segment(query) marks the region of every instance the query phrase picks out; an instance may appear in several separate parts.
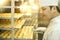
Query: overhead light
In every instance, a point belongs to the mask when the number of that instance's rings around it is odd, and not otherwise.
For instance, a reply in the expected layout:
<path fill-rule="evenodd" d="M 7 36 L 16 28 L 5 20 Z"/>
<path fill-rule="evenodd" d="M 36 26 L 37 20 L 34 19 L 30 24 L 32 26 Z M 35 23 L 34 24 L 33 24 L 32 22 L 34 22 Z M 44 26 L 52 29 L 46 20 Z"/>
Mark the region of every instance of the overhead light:
<path fill-rule="evenodd" d="M 24 13 L 25 13 L 26 16 L 31 16 L 31 10 L 30 6 L 26 5 L 22 5 L 24 6 L 20 6 L 21 11 Z"/>
<path fill-rule="evenodd" d="M 30 4 L 34 3 L 34 0 L 29 0 Z"/>
<path fill-rule="evenodd" d="M 0 0 L 0 6 L 7 5 L 5 4 L 9 1 L 7 0 Z"/>
<path fill-rule="evenodd" d="M 16 0 L 14 1 L 18 1 L 20 0 Z"/>
<path fill-rule="evenodd" d="M 38 10 L 38 6 L 36 5 L 32 5 L 32 7 L 34 10 Z"/>
<path fill-rule="evenodd" d="M 4 3 L 6 1 L 4 0 L 0 0 L 0 4 Z"/>
<path fill-rule="evenodd" d="M 31 6 L 29 5 L 23 4 L 25 5 L 21 5 L 20 7 L 20 11 L 23 12 L 27 13 L 25 12 L 31 12 L 32 10 L 31 11 Z"/>
<path fill-rule="evenodd" d="M 24 15 L 29 16 L 33 15 L 32 14 L 28 12 Z"/>

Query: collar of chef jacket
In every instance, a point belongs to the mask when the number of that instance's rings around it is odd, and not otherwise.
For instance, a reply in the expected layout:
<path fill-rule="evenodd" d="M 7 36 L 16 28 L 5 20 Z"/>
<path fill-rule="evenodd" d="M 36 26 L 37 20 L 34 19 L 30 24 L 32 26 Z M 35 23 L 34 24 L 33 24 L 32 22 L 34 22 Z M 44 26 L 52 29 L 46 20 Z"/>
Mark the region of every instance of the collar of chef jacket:
<path fill-rule="evenodd" d="M 56 17 L 51 20 L 49 25 L 47 26 L 50 27 L 51 27 L 55 29 L 60 29 L 60 15 Z"/>

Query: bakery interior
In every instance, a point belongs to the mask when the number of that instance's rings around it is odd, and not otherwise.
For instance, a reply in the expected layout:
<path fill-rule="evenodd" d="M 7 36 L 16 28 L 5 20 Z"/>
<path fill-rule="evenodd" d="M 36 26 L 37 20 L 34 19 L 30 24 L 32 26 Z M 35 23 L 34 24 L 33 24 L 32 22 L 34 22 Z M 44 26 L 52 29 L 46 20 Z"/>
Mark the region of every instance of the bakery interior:
<path fill-rule="evenodd" d="M 42 40 L 43 35 L 49 23 L 49 19 L 47 17 L 43 18 L 45 16 L 42 14 L 40 14 L 40 8 L 42 4 L 40 4 L 40 0 L 0 0 L 0 40 Z M 49 15 L 49 14 L 48 13 L 48 15 Z M 46 20 L 45 21 L 45 19 L 46 19 Z"/>

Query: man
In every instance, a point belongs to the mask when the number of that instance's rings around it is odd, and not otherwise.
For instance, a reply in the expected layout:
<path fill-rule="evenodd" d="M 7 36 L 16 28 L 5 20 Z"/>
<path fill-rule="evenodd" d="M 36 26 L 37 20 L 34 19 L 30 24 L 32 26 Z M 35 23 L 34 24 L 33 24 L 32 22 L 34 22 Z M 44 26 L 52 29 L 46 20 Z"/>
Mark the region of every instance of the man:
<path fill-rule="evenodd" d="M 44 34 L 43 39 L 44 40 L 60 40 L 60 13 L 59 15 L 60 10 L 59 7 L 54 6 L 54 8 L 53 6 L 51 10 L 52 18 L 52 19 L 49 24 L 47 29 Z"/>
<path fill-rule="evenodd" d="M 50 13 L 52 13 L 49 11 L 51 11 L 49 6 L 43 6 L 45 7 L 40 7 L 40 10 L 38 14 L 38 27 L 47 27 L 50 21 L 50 20 L 52 17 Z M 42 38 L 43 34 L 39 33 L 38 34 L 38 40 L 42 40 Z"/>
<path fill-rule="evenodd" d="M 43 6 L 45 7 L 40 7 L 40 12 L 38 16 L 39 28 L 40 26 L 47 27 L 50 21 L 50 20 L 52 17 L 51 11 L 49 6 Z"/>

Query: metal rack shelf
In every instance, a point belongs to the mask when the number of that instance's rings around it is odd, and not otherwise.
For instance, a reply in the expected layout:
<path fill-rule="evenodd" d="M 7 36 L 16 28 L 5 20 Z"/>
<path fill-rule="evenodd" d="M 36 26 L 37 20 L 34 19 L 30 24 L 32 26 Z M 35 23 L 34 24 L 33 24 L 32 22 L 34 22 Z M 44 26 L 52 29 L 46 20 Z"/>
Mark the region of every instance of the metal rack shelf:
<path fill-rule="evenodd" d="M 35 25 L 36 26 L 37 23 L 35 22 L 37 17 L 36 18 L 34 17 L 37 14 L 33 15 L 33 18 L 30 21 L 23 20 L 21 23 L 16 23 L 20 25 L 15 25 L 16 27 L 14 27 L 14 20 L 21 20 L 19 18 L 21 18 L 24 15 L 24 13 L 23 14 L 22 13 L 19 13 L 17 14 L 17 13 L 14 13 L 15 8 L 20 8 L 20 6 L 17 6 L 17 7 L 15 6 L 15 0 L 11 0 L 11 6 L 3 6 L 3 7 L 0 7 L 0 8 L 11 8 L 11 13 L 0 13 L 0 19 L 8 19 L 11 20 L 11 26 L 10 26 L 11 28 L 4 28 L 4 26 L 2 28 L 0 28 L 1 30 L 7 30 L 9 32 L 8 30 L 10 30 L 12 32 L 10 33 L 11 35 L 9 37 L 12 37 L 9 39 L 9 38 L 0 38 L 0 40 L 33 40 L 33 31 L 32 31 Z M 23 36 L 24 38 L 20 38 L 20 35 L 19 38 L 15 39 L 15 35 L 14 35 L 15 33 L 14 33 L 14 29 L 18 29 L 19 30 L 21 27 L 25 29 L 22 29 L 23 32 L 21 32 L 21 36 Z M 32 26 L 32 30 L 31 30 L 31 26 Z M 7 25 L 6 27 L 8 27 Z M 7 35 L 8 33 L 6 33 Z M 23 18 L 24 19 L 25 17 Z M 26 38 L 26 39 L 23 39 Z M 9 14 L 7 15 L 7 14 Z M 33 18 L 35 18 L 33 19 Z M 24 23 L 26 23 L 24 24 Z M 29 31 L 31 31 L 29 32 Z M 30 34 L 30 33 L 32 33 Z M 28 35 L 26 36 L 26 35 Z M 30 36 L 28 37 L 28 36 Z M 32 37 L 30 38 L 30 37 Z M 28 16 L 27 16 L 28 17 Z M 3 25 L 3 24 L 2 24 Z M 22 26 L 23 26 L 23 27 Z M 24 27 L 25 27 L 25 28 Z M 16 30 L 15 30 L 16 31 Z M 18 34 L 18 33 L 17 33 Z M 19 33 L 20 34 L 20 33 Z M 5 34 L 4 35 L 5 35 Z M 24 35 L 24 36 L 23 35 Z"/>
<path fill-rule="evenodd" d="M 24 24 L 26 20 L 24 19 L 20 21 L 20 19 L 17 24 L 16 23 L 15 21 L 16 26 L 15 24 L 14 26 L 14 29 L 21 29 Z M 8 27 L 7 23 L 6 26 L 3 24 L 2 24 L 3 26 L 0 25 L 0 30 L 10 30 L 13 29 L 9 27 L 11 27 L 10 23 L 8 28 L 7 25 Z"/>
<path fill-rule="evenodd" d="M 32 39 L 13 39 L 16 40 L 34 40 Z M 12 40 L 10 39 L 4 38 L 0 38 L 0 40 Z"/>
<path fill-rule="evenodd" d="M 0 30 L 11 30 L 11 28 L 0 28 Z"/>
<path fill-rule="evenodd" d="M 14 39 L 17 40 L 33 40 L 33 26 L 23 26 L 23 28 L 15 31 L 14 35 Z M 0 39 L 1 40 L 8 40 L 9 39 L 10 40 L 11 36 L 10 32 L 11 34 L 11 31 L 7 31 L 9 30 L 5 31 L 2 33 L 1 32 Z M 27 33 L 28 33 L 28 34 L 27 35 Z M 31 36 L 28 36 L 29 35 Z"/>
<path fill-rule="evenodd" d="M 0 13 L 0 19 L 11 19 L 11 13 Z M 15 13 L 14 15 L 14 19 L 18 19 L 22 17 L 24 15 L 20 13 Z"/>
<path fill-rule="evenodd" d="M 35 26 L 36 24 L 36 23 L 35 19 L 31 19 L 33 20 L 26 20 L 24 26 Z"/>

